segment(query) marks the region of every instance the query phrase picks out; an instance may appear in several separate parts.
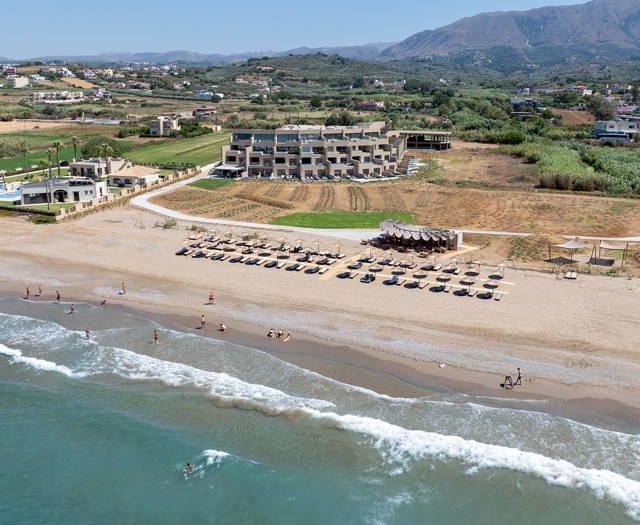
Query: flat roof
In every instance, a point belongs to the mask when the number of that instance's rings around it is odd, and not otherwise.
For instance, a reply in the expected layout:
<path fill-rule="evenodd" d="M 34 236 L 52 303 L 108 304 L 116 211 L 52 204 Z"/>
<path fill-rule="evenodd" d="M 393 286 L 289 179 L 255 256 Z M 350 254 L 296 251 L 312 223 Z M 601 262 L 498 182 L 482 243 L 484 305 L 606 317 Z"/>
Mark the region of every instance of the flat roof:
<path fill-rule="evenodd" d="M 430 135 L 449 136 L 453 133 L 449 131 L 443 131 L 423 130 L 398 130 L 401 135 Z"/>

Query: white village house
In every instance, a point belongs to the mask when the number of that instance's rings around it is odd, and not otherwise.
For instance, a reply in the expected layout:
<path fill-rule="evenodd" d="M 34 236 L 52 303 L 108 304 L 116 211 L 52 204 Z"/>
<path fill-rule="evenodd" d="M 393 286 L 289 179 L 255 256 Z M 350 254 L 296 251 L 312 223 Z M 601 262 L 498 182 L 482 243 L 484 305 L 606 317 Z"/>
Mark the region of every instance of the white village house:
<path fill-rule="evenodd" d="M 98 181 L 86 178 L 68 177 L 54 178 L 28 183 L 21 184 L 21 205 L 37 204 L 79 202 L 86 202 L 107 195 L 108 191 L 106 181 Z"/>

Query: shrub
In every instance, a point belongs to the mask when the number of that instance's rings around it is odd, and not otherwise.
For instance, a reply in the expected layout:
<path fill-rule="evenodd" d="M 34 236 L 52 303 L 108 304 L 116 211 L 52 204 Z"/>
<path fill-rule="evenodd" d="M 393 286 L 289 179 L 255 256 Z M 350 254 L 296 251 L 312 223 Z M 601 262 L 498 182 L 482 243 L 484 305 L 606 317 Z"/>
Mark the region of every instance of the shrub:
<path fill-rule="evenodd" d="M 32 223 L 37 224 L 49 224 L 56 223 L 56 220 L 54 216 L 46 215 L 38 215 L 34 216 L 29 218 L 29 219 Z"/>

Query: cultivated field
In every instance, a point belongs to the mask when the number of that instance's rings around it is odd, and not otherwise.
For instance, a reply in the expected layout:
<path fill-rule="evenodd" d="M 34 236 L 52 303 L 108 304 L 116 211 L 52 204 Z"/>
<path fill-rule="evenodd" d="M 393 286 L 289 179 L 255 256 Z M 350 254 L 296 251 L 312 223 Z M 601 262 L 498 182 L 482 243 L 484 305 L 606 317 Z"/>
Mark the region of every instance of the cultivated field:
<path fill-rule="evenodd" d="M 567 126 L 588 125 L 593 126 L 595 120 L 593 116 L 590 112 L 586 111 L 577 111 L 569 110 L 553 109 L 553 112 L 563 115 L 562 125 Z"/>
<path fill-rule="evenodd" d="M 60 78 L 61 82 L 70 86 L 85 89 L 91 89 L 95 87 L 95 84 L 82 79 L 76 78 Z"/>
<path fill-rule="evenodd" d="M 436 154 L 436 161 L 442 163 L 443 168 L 437 168 L 426 177 L 411 177 L 403 180 L 360 184 L 347 182 L 309 182 L 242 180 L 210 189 L 188 186 L 152 199 L 155 203 L 193 215 L 236 220 L 306 226 L 322 226 L 322 216 L 310 219 L 308 213 L 355 212 L 397 212 L 419 224 L 440 227 L 485 230 L 530 232 L 540 234 L 588 234 L 614 236 L 637 235 L 640 231 L 640 201 L 634 199 L 612 198 L 573 193 L 546 192 L 535 189 L 535 177 L 529 173 L 530 167 L 518 159 L 493 153 L 494 147 L 456 143 L 453 151 Z M 329 227 L 339 227 L 336 220 L 348 228 L 352 221 L 342 214 L 337 218 L 324 215 Z"/>
<path fill-rule="evenodd" d="M 142 163 L 193 163 L 199 165 L 205 165 L 213 162 L 220 157 L 220 150 L 221 146 L 228 143 L 229 137 L 229 132 L 213 134 L 192 138 L 168 141 L 157 144 L 153 144 L 135 149 L 130 151 L 126 154 L 132 161 Z"/>

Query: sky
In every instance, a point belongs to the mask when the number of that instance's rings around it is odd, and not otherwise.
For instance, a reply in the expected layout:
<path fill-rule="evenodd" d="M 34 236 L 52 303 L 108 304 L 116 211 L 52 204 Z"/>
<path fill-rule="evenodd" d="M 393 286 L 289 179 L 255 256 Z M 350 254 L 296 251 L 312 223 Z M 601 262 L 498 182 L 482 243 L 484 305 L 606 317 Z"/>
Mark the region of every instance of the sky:
<path fill-rule="evenodd" d="M 0 31 L 0 56 L 17 59 L 56 55 L 90 55 L 110 51 L 156 52 L 179 50 L 225 54 L 252 51 L 282 51 L 298 47 L 325 47 L 399 41 L 417 32 L 446 25 L 460 18 L 487 11 L 506 10 L 525 10 L 548 5 L 584 4 L 586 0 L 403 0 L 397 3 L 386 0 L 325 0 L 312 2 L 301 0 L 223 0 L 110 0 L 106 2 L 92 2 L 85 0 L 65 0 L 61 2 L 38 0 L 11 2 L 11 8 L 2 8 L 1 4 L 10 0 L 0 0 L 3 22 Z"/>

